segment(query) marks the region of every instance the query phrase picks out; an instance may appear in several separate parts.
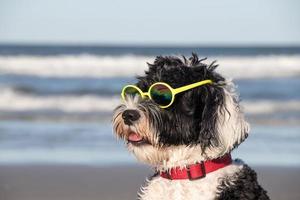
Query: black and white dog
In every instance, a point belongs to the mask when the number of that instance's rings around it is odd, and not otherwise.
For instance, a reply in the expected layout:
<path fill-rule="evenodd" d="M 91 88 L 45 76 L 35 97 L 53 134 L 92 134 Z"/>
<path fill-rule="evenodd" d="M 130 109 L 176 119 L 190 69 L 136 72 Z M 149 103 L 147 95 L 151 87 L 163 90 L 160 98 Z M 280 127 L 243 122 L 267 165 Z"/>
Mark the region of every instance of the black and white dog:
<path fill-rule="evenodd" d="M 231 160 L 230 152 L 248 137 L 249 124 L 245 121 L 233 83 L 224 79 L 220 74 L 215 71 L 217 66 L 214 62 L 208 65 L 202 62 L 206 59 L 200 59 L 194 54 L 189 59 L 170 56 L 166 57 L 160 56 L 156 58 L 153 64 L 149 64 L 149 69 L 144 76 L 139 76 L 136 84 L 125 86 L 122 92 L 124 102 L 115 109 L 113 119 L 113 125 L 116 135 L 126 141 L 128 149 L 136 156 L 138 160 L 153 166 L 157 173 L 147 180 L 138 195 L 139 199 L 145 200 L 174 199 L 232 199 L 269 199 L 264 189 L 258 184 L 255 172 L 240 160 Z"/>

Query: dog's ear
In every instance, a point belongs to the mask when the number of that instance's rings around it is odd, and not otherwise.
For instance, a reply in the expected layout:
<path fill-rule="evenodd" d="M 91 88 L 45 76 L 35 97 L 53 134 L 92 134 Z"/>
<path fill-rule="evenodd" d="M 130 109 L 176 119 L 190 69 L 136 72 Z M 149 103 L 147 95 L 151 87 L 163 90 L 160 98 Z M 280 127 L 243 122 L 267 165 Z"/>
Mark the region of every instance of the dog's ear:
<path fill-rule="evenodd" d="M 219 149 L 221 150 L 220 154 L 224 154 L 229 152 L 236 147 L 247 138 L 250 129 L 249 125 L 245 120 L 243 112 L 239 104 L 239 99 L 237 94 L 235 91 L 235 85 L 230 81 L 225 82 L 222 87 L 223 89 L 223 103 L 219 105 L 217 112 L 217 119 L 216 128 L 218 131 Z"/>
<path fill-rule="evenodd" d="M 205 152 L 205 149 L 209 147 L 216 147 L 219 145 L 219 141 L 218 137 L 219 133 L 218 126 L 215 125 L 218 124 L 219 106 L 223 104 L 224 100 L 223 101 L 224 97 L 222 89 L 213 85 L 205 85 L 195 90 L 195 97 L 193 98 L 195 101 L 195 105 L 197 105 L 195 113 L 195 123 L 196 123 L 194 127 L 196 128 L 195 132 L 197 139 L 197 144 L 201 144 L 200 145 L 202 149 L 202 152 Z"/>
<path fill-rule="evenodd" d="M 198 93 L 198 97 L 200 97 L 199 102 L 196 102 L 199 106 L 195 117 L 198 118 L 198 123 L 195 127 L 199 130 L 196 130 L 197 138 L 197 143 L 200 145 L 204 154 L 208 148 L 218 150 L 215 152 L 216 156 L 220 156 L 231 151 L 235 147 L 239 144 L 246 138 L 249 131 L 249 125 L 245 120 L 243 114 L 241 110 L 238 102 L 238 98 L 234 90 L 234 85 L 230 82 L 223 83 L 217 83 L 212 85 L 208 85 L 198 90 L 199 94 Z M 201 113 L 201 116 L 198 114 Z"/>

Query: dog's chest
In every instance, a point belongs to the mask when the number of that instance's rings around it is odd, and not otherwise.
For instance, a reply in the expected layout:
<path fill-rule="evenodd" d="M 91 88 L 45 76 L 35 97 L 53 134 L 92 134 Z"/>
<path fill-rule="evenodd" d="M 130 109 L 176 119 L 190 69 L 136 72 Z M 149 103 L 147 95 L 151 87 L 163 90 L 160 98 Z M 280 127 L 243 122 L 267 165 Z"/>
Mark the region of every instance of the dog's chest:
<path fill-rule="evenodd" d="M 141 200 L 170 200 L 168 199 L 177 200 L 183 200 L 187 199 L 192 200 L 197 200 L 201 199 L 205 200 L 216 199 L 217 188 L 220 182 L 220 178 L 230 175 L 234 173 L 238 170 L 237 166 L 231 166 L 221 169 L 213 173 L 208 174 L 205 178 L 197 180 L 192 181 L 188 180 L 169 180 L 158 176 L 151 179 L 146 186 L 141 188 L 140 197 Z"/>
<path fill-rule="evenodd" d="M 198 181 L 180 180 L 172 181 L 159 177 L 153 179 L 145 189 L 144 187 L 144 192 L 141 196 L 141 200 L 165 200 L 169 199 L 176 200 L 191 199 L 189 200 L 200 199 L 213 199 L 215 195 L 217 187 L 217 181 L 214 180 Z"/>

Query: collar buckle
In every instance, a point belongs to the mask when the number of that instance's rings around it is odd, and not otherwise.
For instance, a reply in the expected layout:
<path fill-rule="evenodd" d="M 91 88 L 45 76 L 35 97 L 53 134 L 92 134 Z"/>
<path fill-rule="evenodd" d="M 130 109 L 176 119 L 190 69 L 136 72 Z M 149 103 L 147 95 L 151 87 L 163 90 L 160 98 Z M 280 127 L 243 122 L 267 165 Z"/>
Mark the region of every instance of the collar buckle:
<path fill-rule="evenodd" d="M 195 165 L 200 167 L 199 169 L 201 170 L 201 174 L 203 175 L 199 176 L 193 176 L 191 173 L 191 171 L 190 166 L 187 166 L 187 172 L 189 180 L 193 181 L 194 180 L 202 179 L 202 178 L 206 177 L 206 173 L 205 166 L 203 161 L 202 161 L 199 163 Z"/>

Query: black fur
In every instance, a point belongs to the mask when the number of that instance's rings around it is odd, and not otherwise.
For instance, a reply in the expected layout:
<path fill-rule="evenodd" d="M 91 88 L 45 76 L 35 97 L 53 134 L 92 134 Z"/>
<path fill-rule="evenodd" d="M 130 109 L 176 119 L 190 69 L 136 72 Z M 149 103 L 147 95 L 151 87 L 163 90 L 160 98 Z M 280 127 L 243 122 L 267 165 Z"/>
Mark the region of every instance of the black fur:
<path fill-rule="evenodd" d="M 215 72 L 217 66 L 214 61 L 208 65 L 202 62 L 207 59 L 199 59 L 195 53 L 188 60 L 184 57 L 181 58 L 168 56 L 167 57 L 159 56 L 156 59 L 153 64 L 149 64 L 149 70 L 145 72 L 145 76 L 138 77 L 139 82 L 136 85 L 146 92 L 152 84 L 156 82 L 167 82 L 171 87 L 176 88 L 204 80 L 211 79 L 214 83 L 201 86 L 176 95 L 175 102 L 168 108 L 162 109 L 149 100 L 144 100 L 141 104 L 147 108 L 152 107 L 149 118 L 154 127 L 158 130 L 160 142 L 163 145 L 178 145 L 183 144 L 187 145 L 200 144 L 203 149 L 209 146 L 218 146 L 218 131 L 215 126 L 217 118 L 217 108 L 223 104 L 224 104 L 224 92 L 221 84 L 226 80 L 221 75 Z"/>
<path fill-rule="evenodd" d="M 269 198 L 266 191 L 258 184 L 256 172 L 246 165 L 244 165 L 241 171 L 238 172 L 232 176 L 223 178 L 221 181 L 220 185 L 218 187 L 218 191 L 220 191 L 217 196 L 217 200 L 238 200 L 242 199 L 247 200 L 268 200 Z"/>

